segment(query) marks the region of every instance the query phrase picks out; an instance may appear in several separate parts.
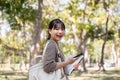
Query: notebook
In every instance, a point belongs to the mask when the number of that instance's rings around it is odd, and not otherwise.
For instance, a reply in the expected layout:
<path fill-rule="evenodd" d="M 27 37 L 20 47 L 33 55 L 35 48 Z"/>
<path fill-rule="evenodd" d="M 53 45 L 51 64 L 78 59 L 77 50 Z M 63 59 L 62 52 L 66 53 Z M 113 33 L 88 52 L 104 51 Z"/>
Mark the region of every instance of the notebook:
<path fill-rule="evenodd" d="M 81 53 L 73 57 L 79 57 L 74 63 L 70 64 L 65 67 L 65 72 L 68 74 L 66 75 L 70 75 L 74 70 L 74 65 L 80 63 L 83 58 L 83 53 Z"/>

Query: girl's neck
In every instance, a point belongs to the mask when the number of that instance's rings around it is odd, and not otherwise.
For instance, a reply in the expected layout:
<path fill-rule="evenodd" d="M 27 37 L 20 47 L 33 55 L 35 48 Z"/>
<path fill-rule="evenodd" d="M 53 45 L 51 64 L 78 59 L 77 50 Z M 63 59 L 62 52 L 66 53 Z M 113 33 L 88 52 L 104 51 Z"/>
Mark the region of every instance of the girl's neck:
<path fill-rule="evenodd" d="M 58 41 L 53 40 L 55 39 L 50 38 L 50 40 L 54 41 L 57 45 L 58 43 Z"/>

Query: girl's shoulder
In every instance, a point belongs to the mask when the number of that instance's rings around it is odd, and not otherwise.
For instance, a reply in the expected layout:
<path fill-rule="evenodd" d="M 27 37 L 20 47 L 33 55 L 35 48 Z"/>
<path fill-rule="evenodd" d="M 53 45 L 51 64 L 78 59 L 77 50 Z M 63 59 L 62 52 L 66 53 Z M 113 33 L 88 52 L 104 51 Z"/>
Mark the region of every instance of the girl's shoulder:
<path fill-rule="evenodd" d="M 57 43 L 55 41 L 50 39 L 51 40 L 49 40 L 46 42 L 50 45 L 55 45 L 56 47 Z"/>

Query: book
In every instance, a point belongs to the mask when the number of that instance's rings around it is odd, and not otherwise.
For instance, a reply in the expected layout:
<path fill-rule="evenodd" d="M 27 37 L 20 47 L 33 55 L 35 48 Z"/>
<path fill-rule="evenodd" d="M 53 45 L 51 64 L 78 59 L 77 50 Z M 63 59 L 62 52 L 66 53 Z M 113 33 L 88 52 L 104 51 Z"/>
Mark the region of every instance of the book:
<path fill-rule="evenodd" d="M 69 75 L 74 71 L 74 66 L 75 64 L 79 64 L 83 58 L 83 53 L 81 53 L 73 57 L 76 58 L 74 57 L 79 57 L 75 62 L 66 66 L 65 69 L 66 74 Z"/>
<path fill-rule="evenodd" d="M 75 58 L 83 55 L 83 53 L 79 53 L 81 54 L 78 54 L 72 58 Z"/>

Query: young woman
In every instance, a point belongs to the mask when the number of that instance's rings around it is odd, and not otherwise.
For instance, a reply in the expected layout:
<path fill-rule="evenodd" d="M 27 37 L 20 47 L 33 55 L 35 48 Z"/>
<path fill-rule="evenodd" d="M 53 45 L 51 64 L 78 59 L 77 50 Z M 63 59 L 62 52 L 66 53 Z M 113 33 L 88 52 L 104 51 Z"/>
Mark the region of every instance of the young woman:
<path fill-rule="evenodd" d="M 43 60 L 43 68 L 45 72 L 49 73 L 59 69 L 63 69 L 63 73 L 62 71 L 61 76 L 62 78 L 66 77 L 66 80 L 69 80 L 65 72 L 65 66 L 74 62 L 77 58 L 72 58 L 66 61 L 65 62 L 64 56 L 59 46 L 59 42 L 65 34 L 65 26 L 63 22 L 59 19 L 54 19 L 49 23 L 48 30 L 48 37 L 47 42 L 48 44 L 44 53 Z M 59 59 L 60 57 L 61 61 L 59 61 L 58 57 Z"/>

